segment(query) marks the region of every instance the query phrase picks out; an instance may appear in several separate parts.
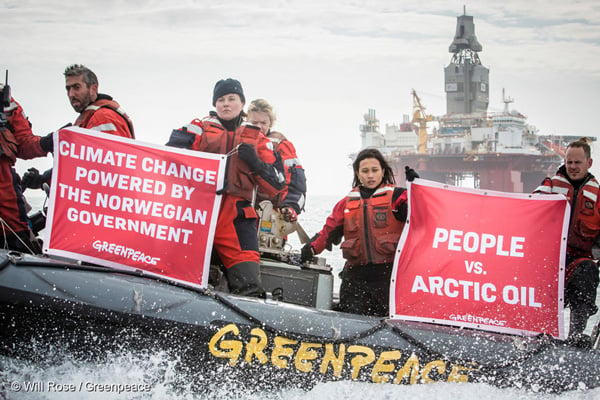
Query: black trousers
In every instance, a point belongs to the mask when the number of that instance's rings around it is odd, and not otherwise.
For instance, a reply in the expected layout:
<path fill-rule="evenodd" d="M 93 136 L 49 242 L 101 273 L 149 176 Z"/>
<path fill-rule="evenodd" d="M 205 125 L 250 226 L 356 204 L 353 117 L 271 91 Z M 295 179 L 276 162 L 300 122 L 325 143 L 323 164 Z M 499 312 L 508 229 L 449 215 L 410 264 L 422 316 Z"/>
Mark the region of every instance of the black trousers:
<path fill-rule="evenodd" d="M 572 274 L 567 281 L 565 287 L 565 306 L 569 306 L 571 313 L 571 317 L 570 334 L 575 333 L 582 333 L 586 326 L 588 319 L 598 311 L 596 300 L 597 288 L 600 282 L 598 265 L 592 259 L 581 259 L 577 264 Z M 567 266 L 577 258 L 567 256 Z"/>
<path fill-rule="evenodd" d="M 350 266 L 346 265 L 340 275 L 342 280 L 340 288 L 340 299 L 339 310 L 345 312 L 384 317 L 389 315 L 389 291 L 392 268 L 392 264 L 370 264 L 361 266 Z"/>

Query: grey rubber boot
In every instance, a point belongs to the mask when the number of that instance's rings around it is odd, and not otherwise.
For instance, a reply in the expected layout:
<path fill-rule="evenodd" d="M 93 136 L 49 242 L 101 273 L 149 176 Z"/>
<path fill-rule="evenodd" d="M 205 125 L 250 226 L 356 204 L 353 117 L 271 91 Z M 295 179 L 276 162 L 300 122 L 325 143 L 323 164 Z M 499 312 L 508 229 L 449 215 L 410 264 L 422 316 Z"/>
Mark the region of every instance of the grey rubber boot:
<path fill-rule="evenodd" d="M 571 307 L 570 314 L 569 336 L 577 334 L 582 334 L 586 327 L 590 314 L 580 308 Z"/>
<path fill-rule="evenodd" d="M 258 263 L 249 261 L 236 264 L 227 269 L 226 273 L 230 291 L 232 293 L 246 296 L 257 297 L 264 297 L 265 295 L 260 275 L 260 267 Z"/>
<path fill-rule="evenodd" d="M 572 346 L 580 348 L 589 349 L 593 346 L 592 340 L 590 336 L 583 333 L 586 327 L 588 320 L 592 313 L 591 313 L 584 308 L 577 308 L 571 307 L 569 333 L 567 340 L 567 343 Z"/>

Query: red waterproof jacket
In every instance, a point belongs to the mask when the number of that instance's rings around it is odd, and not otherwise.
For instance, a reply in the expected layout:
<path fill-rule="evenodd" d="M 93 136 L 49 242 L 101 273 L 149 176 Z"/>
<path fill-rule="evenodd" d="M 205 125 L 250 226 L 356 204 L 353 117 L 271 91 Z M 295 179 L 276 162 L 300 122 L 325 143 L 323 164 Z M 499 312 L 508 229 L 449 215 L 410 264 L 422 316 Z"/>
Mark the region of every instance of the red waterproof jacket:
<path fill-rule="evenodd" d="M 135 138 L 133 126 L 132 122 L 126 113 L 120 106 L 120 105 L 109 96 L 104 94 L 98 94 L 96 101 L 87 107 L 81 112 L 74 125 L 79 127 L 101 131 L 106 133 L 128 138 Z"/>
<path fill-rule="evenodd" d="M 16 158 L 29 159 L 44 156 L 48 153 L 40 147 L 40 137 L 32 134 L 31 126 L 22 108 L 15 100 L 11 99 L 10 105 L 4 109 L 7 119 L 7 127 L 0 132 L 0 205 L 0 217 L 14 232 L 24 232 L 28 230 L 27 217 L 27 210 L 20 187 L 20 181 L 14 170 L 14 165 Z M 4 234 L 8 234 L 4 227 L 0 227 Z"/>
<path fill-rule="evenodd" d="M 369 198 L 362 198 L 358 187 L 353 189 L 344 199 L 337 203 L 323 228 L 312 243 L 313 249 L 318 254 L 335 242 L 337 234 L 342 233 L 345 239 L 341 245 L 343 255 L 347 262 L 347 266 L 355 266 L 371 264 L 393 263 L 396 248 L 405 223 L 397 219 L 394 213 L 402 204 L 406 205 L 407 199 L 407 192 L 402 188 L 396 188 L 392 185 L 379 186 Z"/>
<path fill-rule="evenodd" d="M 543 183 L 534 191 L 537 193 L 555 193 L 565 195 L 571 205 L 571 213 L 567 243 L 567 255 L 574 257 L 585 257 L 592 258 L 592 249 L 594 242 L 600 231 L 600 205 L 598 198 L 600 184 L 592 174 L 588 174 L 581 186 L 576 190 L 567 178 L 565 167 L 562 166 L 554 177 L 545 179 Z"/>
<path fill-rule="evenodd" d="M 0 133 L 0 151 L 1 157 L 9 160 L 11 164 L 15 163 L 17 157 L 23 159 L 31 159 L 37 157 L 41 157 L 47 154 L 40 146 L 40 137 L 33 135 L 29 121 L 22 108 L 15 100 L 11 98 L 10 106 L 4 109 L 7 119 L 7 128 Z"/>
<path fill-rule="evenodd" d="M 225 189 L 226 193 L 240 197 L 248 200 L 252 200 L 254 188 L 258 186 L 259 190 L 269 196 L 275 197 L 282 188 L 285 179 L 282 170 L 276 166 L 277 160 L 273 151 L 272 143 L 261 133 L 260 129 L 247 123 L 243 123 L 234 131 L 227 131 L 215 115 L 211 115 L 202 119 L 195 119 L 189 124 L 181 129 L 173 131 L 167 145 L 220 154 L 229 154 Z M 258 156 L 267 166 L 258 173 L 251 172 L 247 164 L 239 158 L 236 152 L 232 152 L 239 144 L 244 142 L 250 144 L 254 147 Z"/>

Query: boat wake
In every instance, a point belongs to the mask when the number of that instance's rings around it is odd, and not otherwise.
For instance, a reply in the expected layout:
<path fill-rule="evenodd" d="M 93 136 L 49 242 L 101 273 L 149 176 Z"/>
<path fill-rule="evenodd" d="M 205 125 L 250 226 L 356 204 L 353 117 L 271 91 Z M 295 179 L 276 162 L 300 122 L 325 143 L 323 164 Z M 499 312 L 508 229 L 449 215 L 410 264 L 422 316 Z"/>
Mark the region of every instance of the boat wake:
<path fill-rule="evenodd" d="M 156 352 L 125 352 L 109 353 L 103 361 L 79 361 L 75 355 L 58 352 L 36 363 L 13 358 L 0 356 L 0 398 L 7 399 L 107 399 L 204 399 L 273 400 L 305 400 L 317 398 L 321 400 L 360 399 L 368 398 L 385 399 L 410 398 L 414 399 L 459 398 L 463 400 L 480 400 L 483 396 L 487 400 L 499 400 L 509 398 L 521 400 L 540 400 L 544 399 L 567 400 L 600 399 L 600 389 L 568 392 L 558 395 L 508 388 L 502 389 L 484 384 L 465 384 L 439 383 L 428 385 L 381 385 L 369 383 L 347 381 L 320 383 L 310 389 L 298 388 L 273 391 L 260 389 L 260 380 L 251 384 L 228 380 L 226 368 L 213 372 L 221 375 L 217 381 L 214 374 L 190 376 L 183 372 L 180 357 L 164 351 Z"/>

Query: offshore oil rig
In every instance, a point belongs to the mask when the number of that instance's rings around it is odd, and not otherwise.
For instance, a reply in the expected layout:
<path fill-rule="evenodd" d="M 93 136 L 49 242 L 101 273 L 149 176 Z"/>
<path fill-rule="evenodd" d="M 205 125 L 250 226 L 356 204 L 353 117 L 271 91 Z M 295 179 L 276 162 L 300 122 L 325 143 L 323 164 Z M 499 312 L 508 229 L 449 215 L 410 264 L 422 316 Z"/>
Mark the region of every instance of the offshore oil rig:
<path fill-rule="evenodd" d="M 493 113 L 487 112 L 489 101 L 489 69 L 482 64 L 478 53 L 483 49 L 476 36 L 473 17 L 466 15 L 466 10 L 457 19 L 456 33 L 448 51 L 453 54 L 450 63 L 445 69 L 446 114 L 439 117 L 429 115 L 415 90 L 412 91 L 413 103 L 413 116 L 404 115 L 403 123 L 386 125 L 385 133 L 381 133 L 375 111 L 371 109 L 364 116 L 364 122 L 360 127 L 362 143 L 361 148 L 374 147 L 380 149 L 392 165 L 398 184 L 404 184 L 404 166 L 408 165 L 417 170 L 422 178 L 458 186 L 468 186 L 476 188 L 512 192 L 532 192 L 545 177 L 553 175 L 562 162 L 566 145 L 580 136 L 548 136 L 538 135 L 534 128 L 529 126 L 524 115 L 508 107 L 514 101 L 503 93 L 504 111 Z"/>

